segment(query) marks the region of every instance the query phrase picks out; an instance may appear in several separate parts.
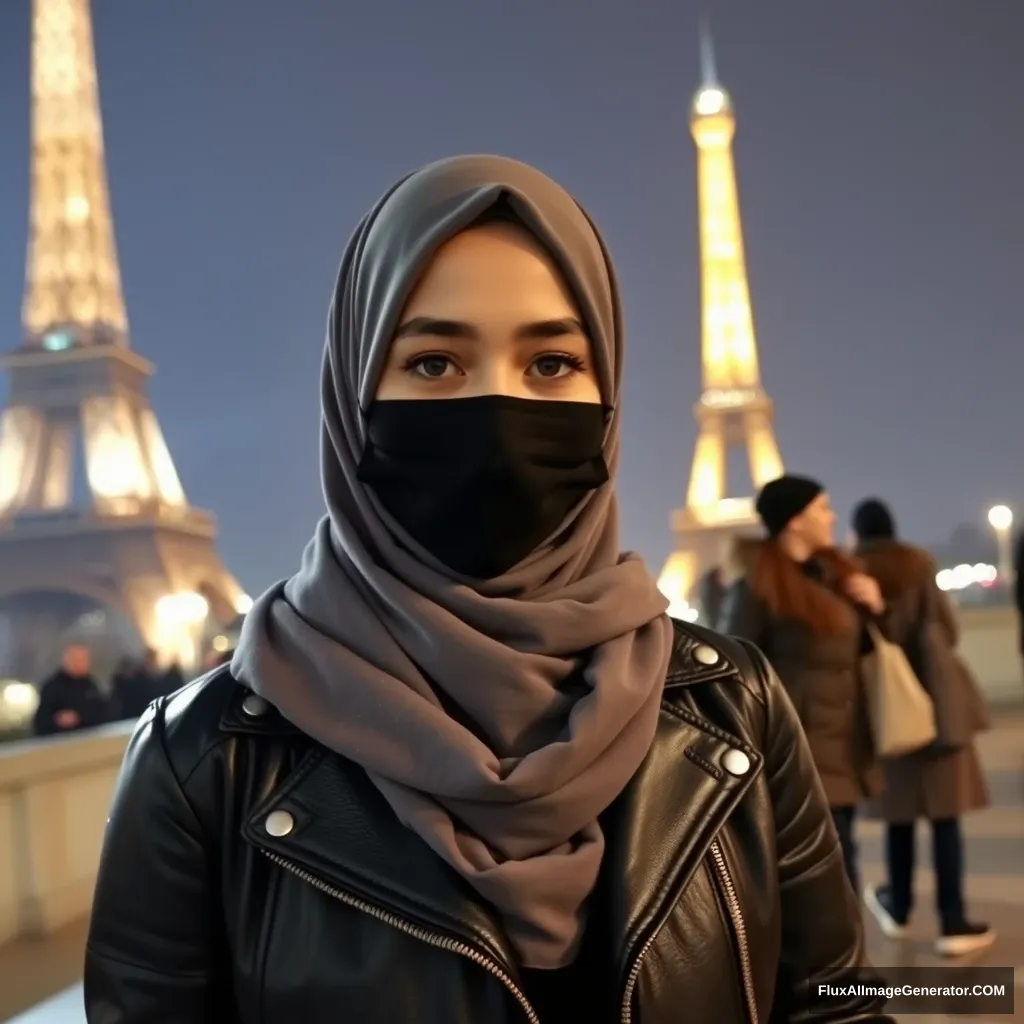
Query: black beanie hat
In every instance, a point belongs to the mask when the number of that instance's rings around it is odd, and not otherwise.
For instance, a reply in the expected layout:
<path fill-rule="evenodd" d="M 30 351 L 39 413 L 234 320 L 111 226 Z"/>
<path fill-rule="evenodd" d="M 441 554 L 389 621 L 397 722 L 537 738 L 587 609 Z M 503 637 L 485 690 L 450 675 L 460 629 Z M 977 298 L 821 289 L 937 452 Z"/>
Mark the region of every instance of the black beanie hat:
<path fill-rule="evenodd" d="M 865 541 L 887 539 L 894 539 L 896 535 L 896 526 L 891 513 L 887 506 L 879 499 L 872 498 L 862 501 L 855 509 L 852 516 L 851 524 L 859 540 Z"/>
<path fill-rule="evenodd" d="M 818 482 L 810 478 L 788 474 L 768 482 L 761 490 L 756 501 L 756 510 L 770 536 L 777 537 L 793 519 L 801 513 L 824 491 L 824 487 Z"/>

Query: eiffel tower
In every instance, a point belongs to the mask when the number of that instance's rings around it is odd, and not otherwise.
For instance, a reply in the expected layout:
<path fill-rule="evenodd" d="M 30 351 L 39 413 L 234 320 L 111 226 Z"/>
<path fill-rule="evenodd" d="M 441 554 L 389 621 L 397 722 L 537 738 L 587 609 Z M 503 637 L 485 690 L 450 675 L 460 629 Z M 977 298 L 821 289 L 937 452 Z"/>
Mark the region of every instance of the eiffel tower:
<path fill-rule="evenodd" d="M 702 393 L 695 409 L 698 433 L 685 506 L 671 514 L 675 548 L 659 579 L 659 586 L 680 617 L 692 617 L 693 589 L 703 573 L 721 562 L 726 542 L 736 535 L 760 531 L 751 497 L 728 494 L 728 454 L 735 447 L 745 448 L 754 489 L 783 473 L 783 465 L 773 430 L 773 404 L 762 387 L 748 283 L 732 145 L 736 124 L 731 99 L 718 80 L 710 31 L 705 23 L 701 30 L 702 81 L 691 107 L 691 131 L 697 148 L 702 300 Z"/>
<path fill-rule="evenodd" d="M 54 659 L 54 646 L 71 621 L 113 615 L 134 628 L 136 639 L 187 666 L 194 662 L 204 629 L 232 621 L 248 602 L 238 583 L 226 570 L 215 549 L 216 525 L 210 513 L 190 507 L 145 388 L 154 366 L 132 350 L 111 217 L 89 0 L 33 0 L 30 222 L 20 345 L 0 360 L 9 377 L 9 398 L 0 420 L 0 606 L 8 620 L 7 651 L 0 651 L 0 673 L 37 670 L 39 658 Z M 75 476 L 84 478 L 88 501 L 75 504 Z"/>

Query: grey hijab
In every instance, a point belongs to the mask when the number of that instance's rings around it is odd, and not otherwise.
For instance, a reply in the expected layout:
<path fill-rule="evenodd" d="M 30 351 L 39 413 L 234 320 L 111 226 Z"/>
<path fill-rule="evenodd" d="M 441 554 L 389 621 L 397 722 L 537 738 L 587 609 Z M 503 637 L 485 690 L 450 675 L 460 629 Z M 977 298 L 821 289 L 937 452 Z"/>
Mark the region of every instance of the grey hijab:
<path fill-rule="evenodd" d="M 550 540 L 501 578 L 480 583 L 454 575 L 408 537 L 357 478 L 366 422 L 395 328 L 409 294 L 435 250 L 501 201 L 546 245 L 565 275 L 588 328 L 604 400 L 611 408 L 604 452 L 613 480 L 618 459 L 623 325 L 613 270 L 597 232 L 572 198 L 543 174 L 521 163 L 493 156 L 465 156 L 434 163 L 397 184 L 360 223 L 343 256 L 329 317 L 322 376 L 322 482 L 327 508 L 295 576 L 260 596 L 245 620 L 231 671 L 306 734 L 363 768 L 396 815 L 496 909 L 524 967 L 556 968 L 573 960 L 605 847 L 598 817 L 620 794 L 648 752 L 655 730 L 673 635 L 664 600 L 640 557 L 620 551 L 613 482 L 589 494 Z"/>

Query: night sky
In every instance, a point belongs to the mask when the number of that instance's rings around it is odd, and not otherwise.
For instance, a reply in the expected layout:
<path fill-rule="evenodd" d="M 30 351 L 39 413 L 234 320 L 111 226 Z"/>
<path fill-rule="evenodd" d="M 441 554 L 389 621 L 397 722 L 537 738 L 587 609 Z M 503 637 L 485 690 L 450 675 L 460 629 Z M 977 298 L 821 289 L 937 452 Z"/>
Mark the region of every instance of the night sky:
<path fill-rule="evenodd" d="M 695 437 L 691 409 L 699 393 L 699 292 L 694 149 L 686 121 L 698 73 L 696 26 L 702 10 L 711 13 L 720 74 L 738 109 L 736 155 L 754 312 L 765 384 L 776 403 L 778 439 L 788 468 L 826 479 L 841 512 L 870 491 L 891 499 L 908 535 L 925 542 L 941 539 L 959 522 L 981 519 L 993 501 L 1024 504 L 1021 446 L 1024 412 L 1024 7 L 1020 0 L 705 1 L 619 0 L 376 0 L 365 5 L 326 0 L 94 0 L 93 7 L 114 214 L 134 346 L 159 366 L 150 392 L 190 500 L 218 513 L 225 560 L 253 593 L 293 570 L 322 507 L 317 476 L 318 373 L 328 299 L 340 253 L 357 219 L 394 178 L 429 160 L 464 151 L 495 151 L 533 162 L 565 184 L 588 207 L 607 236 L 622 279 L 630 337 L 622 495 L 625 543 L 642 551 L 657 572 L 670 547 L 668 512 L 683 500 Z M 17 345 L 27 222 L 30 0 L 5 0 L 0 6 L 0 348 Z"/>

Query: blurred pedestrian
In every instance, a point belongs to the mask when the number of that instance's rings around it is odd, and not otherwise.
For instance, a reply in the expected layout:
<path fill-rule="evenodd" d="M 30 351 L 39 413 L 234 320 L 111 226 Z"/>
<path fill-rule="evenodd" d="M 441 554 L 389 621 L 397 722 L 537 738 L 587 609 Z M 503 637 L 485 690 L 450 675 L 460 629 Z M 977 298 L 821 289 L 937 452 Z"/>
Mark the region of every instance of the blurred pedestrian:
<path fill-rule="evenodd" d="M 164 693 L 156 652 L 152 649 L 146 649 L 140 659 L 126 658 L 121 660 L 112 679 L 112 698 L 118 719 L 126 720 L 140 717 L 152 701 Z"/>
<path fill-rule="evenodd" d="M 866 811 L 886 822 L 887 883 L 865 888 L 865 900 L 886 936 L 897 938 L 905 933 L 912 909 L 915 860 L 915 823 L 922 819 L 931 823 L 932 851 L 941 933 L 935 944 L 940 955 L 953 956 L 975 952 L 992 944 L 995 935 L 987 925 L 968 920 L 963 895 L 964 865 L 960 815 L 988 806 L 988 789 L 972 738 L 989 724 L 984 701 L 966 665 L 956 655 L 958 628 L 954 613 L 935 581 L 937 565 L 926 551 L 899 541 L 891 510 L 876 498 L 858 504 L 852 518 L 858 555 L 880 587 L 889 609 L 887 617 L 889 638 L 900 645 L 936 708 L 937 741 L 924 750 L 880 761 L 886 785 L 883 793 Z"/>
<path fill-rule="evenodd" d="M 73 644 L 65 648 L 60 668 L 40 684 L 40 701 L 34 716 L 34 731 L 37 736 L 48 736 L 98 726 L 111 720 L 112 707 L 91 675 L 91 653 L 87 645 Z"/>
<path fill-rule="evenodd" d="M 789 693 L 806 732 L 839 835 L 847 871 L 855 892 L 859 891 L 853 826 L 857 804 L 881 790 L 882 778 L 874 754 L 860 664 L 863 655 L 872 649 L 864 622 L 883 615 L 885 607 L 877 584 L 856 562 L 834 548 L 835 515 L 824 487 L 815 480 L 788 474 L 764 485 L 755 505 L 768 535 L 767 539 L 737 538 L 735 552 L 737 579 L 726 593 L 718 630 L 750 640 L 763 650 Z"/>
<path fill-rule="evenodd" d="M 726 588 L 723 567 L 716 565 L 703 574 L 698 582 L 696 599 L 699 613 L 699 622 L 714 629 L 719 619 Z"/>
<path fill-rule="evenodd" d="M 185 674 L 179 661 L 175 658 L 167 667 L 162 674 L 160 680 L 160 686 L 162 691 L 162 695 L 168 695 L 175 692 L 184 686 L 186 682 Z"/>

